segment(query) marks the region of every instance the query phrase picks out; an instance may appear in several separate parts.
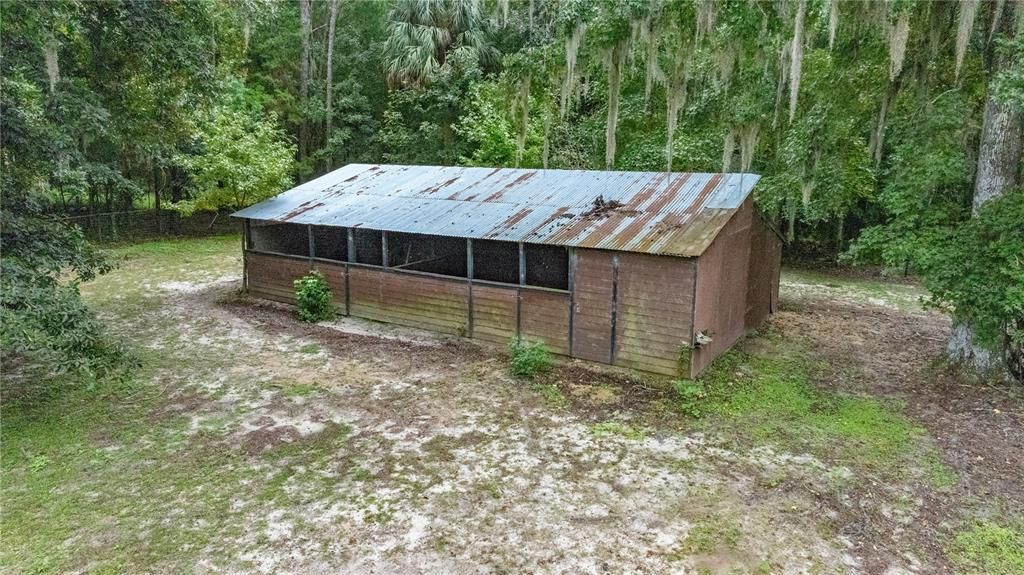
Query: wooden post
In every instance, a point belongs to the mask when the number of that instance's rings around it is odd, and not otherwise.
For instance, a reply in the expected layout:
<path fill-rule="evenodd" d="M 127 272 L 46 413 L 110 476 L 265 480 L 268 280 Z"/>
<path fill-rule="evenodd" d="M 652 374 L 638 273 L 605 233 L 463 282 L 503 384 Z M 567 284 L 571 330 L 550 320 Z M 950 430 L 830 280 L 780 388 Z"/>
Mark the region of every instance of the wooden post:
<path fill-rule="evenodd" d="M 351 304 L 350 289 L 350 283 L 351 263 L 356 263 L 356 248 L 354 240 L 354 230 L 351 228 L 346 228 L 346 242 L 347 254 L 345 266 L 346 277 L 345 286 L 345 306 L 346 316 L 351 315 L 350 308 Z"/>
<path fill-rule="evenodd" d="M 310 267 L 312 268 L 314 264 L 315 252 L 315 240 L 312 225 L 307 223 L 308 246 Z"/>
<path fill-rule="evenodd" d="M 382 255 L 382 267 L 387 268 L 389 263 L 388 244 L 388 239 L 386 231 L 382 231 L 382 247 L 381 251 Z"/>
<path fill-rule="evenodd" d="M 518 252 L 519 284 L 517 291 L 516 324 L 516 339 L 518 340 L 521 336 L 521 318 L 522 296 L 522 288 L 525 284 L 526 276 L 526 265 L 524 245 L 522 242 L 518 242 Z"/>
<path fill-rule="evenodd" d="M 244 291 L 248 291 L 248 250 L 250 246 L 250 220 L 247 218 L 242 221 L 243 269 L 242 286 Z"/>
<path fill-rule="evenodd" d="M 467 256 L 466 263 L 467 267 L 468 301 L 468 325 L 467 334 L 472 339 L 474 330 L 473 305 L 473 279 L 474 275 L 473 260 L 473 248 L 472 239 L 466 238 L 466 244 Z"/>
<path fill-rule="evenodd" d="M 619 256 L 615 253 L 612 257 L 612 263 L 613 267 L 612 274 L 612 290 L 611 313 L 611 321 L 610 352 L 609 363 L 614 364 L 615 359 L 616 337 L 617 306 L 618 290 Z"/>
<path fill-rule="evenodd" d="M 576 249 L 570 246 L 568 256 L 568 278 L 569 300 L 568 337 L 568 345 L 569 355 L 573 357 L 573 333 L 575 305 L 575 281 L 576 259 Z"/>

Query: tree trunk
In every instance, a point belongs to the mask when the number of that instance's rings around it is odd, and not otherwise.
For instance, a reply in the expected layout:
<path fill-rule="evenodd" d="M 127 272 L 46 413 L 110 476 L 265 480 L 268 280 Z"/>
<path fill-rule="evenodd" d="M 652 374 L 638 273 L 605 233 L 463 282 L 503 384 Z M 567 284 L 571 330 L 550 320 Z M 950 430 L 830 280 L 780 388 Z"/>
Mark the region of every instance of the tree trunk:
<path fill-rule="evenodd" d="M 987 202 L 1000 197 L 1007 191 L 1017 185 L 1022 157 L 1022 139 L 1024 135 L 1024 116 L 1010 104 L 998 102 L 990 89 L 985 106 L 972 209 L 975 214 L 981 206 Z M 1003 349 L 1002 353 L 990 351 L 977 345 L 969 323 L 956 322 L 946 351 L 951 360 L 983 372 L 1004 371 L 1009 364 L 1020 364 L 1022 360 L 1019 356 L 1022 350 Z M 1016 25 L 1014 15 L 1016 4 L 1007 2 L 1006 8 L 1011 13 L 1003 15 L 1003 30 L 1012 37 Z M 1012 58 L 996 58 L 993 73 L 1013 65 Z"/>
<path fill-rule="evenodd" d="M 331 168 L 333 163 L 333 159 L 330 153 L 330 143 L 332 128 L 333 82 L 333 51 L 334 47 L 336 23 L 339 4 L 339 0 L 331 0 L 330 4 L 327 51 L 326 54 L 326 102 L 325 137 L 328 144 L 328 153 L 326 161 L 328 172 Z"/>
<path fill-rule="evenodd" d="M 306 120 L 310 74 L 310 47 L 311 25 L 311 0 L 299 0 L 302 54 L 300 65 L 300 101 L 302 107 L 300 117 L 298 151 L 300 162 L 304 160 L 308 153 L 308 124 Z M 302 178 L 300 173 L 299 182 Z"/>

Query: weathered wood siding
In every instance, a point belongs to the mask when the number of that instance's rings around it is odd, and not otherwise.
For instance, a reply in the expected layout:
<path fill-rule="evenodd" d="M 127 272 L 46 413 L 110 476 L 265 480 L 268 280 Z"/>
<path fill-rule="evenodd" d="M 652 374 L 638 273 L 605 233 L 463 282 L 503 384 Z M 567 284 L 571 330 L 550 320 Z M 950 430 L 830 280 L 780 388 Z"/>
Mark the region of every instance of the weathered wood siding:
<path fill-rule="evenodd" d="M 574 276 L 573 337 L 571 355 L 584 359 L 606 363 L 611 363 L 611 345 L 612 323 L 611 319 L 613 296 L 613 252 L 585 249 L 577 249 Z"/>
<path fill-rule="evenodd" d="M 294 287 L 293 281 L 309 273 L 310 268 L 309 259 L 305 257 L 267 254 L 246 251 L 245 255 L 248 278 L 248 289 L 253 296 L 291 304 L 295 304 Z"/>
<path fill-rule="evenodd" d="M 746 312 L 745 323 L 748 330 L 758 328 L 769 315 L 777 310 L 782 241 L 775 231 L 770 228 L 757 213 L 752 218 Z"/>
<path fill-rule="evenodd" d="M 555 354 L 569 355 L 569 311 L 570 297 L 568 293 L 523 288 L 521 292 L 520 325 L 520 338 L 531 341 L 541 341 Z"/>
<path fill-rule="evenodd" d="M 517 297 L 517 288 L 513 286 L 506 287 L 483 285 L 476 283 L 472 286 L 473 294 L 473 325 L 472 336 L 477 339 L 505 346 L 516 335 Z"/>
<path fill-rule="evenodd" d="M 712 342 L 693 351 L 691 361 L 691 376 L 696 376 L 719 355 L 730 348 L 745 333 L 747 326 L 746 322 L 748 279 L 752 217 L 754 216 L 752 198 L 748 198 L 718 235 L 707 250 L 698 259 L 695 301 L 694 332 L 706 331 L 712 338 Z"/>
<path fill-rule="evenodd" d="M 345 264 L 336 263 L 319 260 L 314 260 L 313 267 L 321 272 L 324 276 L 330 288 L 333 303 L 337 306 L 337 310 L 341 313 L 347 314 L 346 303 L 346 269 Z"/>
<path fill-rule="evenodd" d="M 413 327 L 418 327 L 455 335 L 466 335 L 468 328 L 468 286 L 466 281 L 455 278 L 449 279 L 418 274 L 402 273 L 352 266 L 349 271 L 349 281 L 350 315 Z"/>
<path fill-rule="evenodd" d="M 695 259 L 628 253 L 620 253 L 617 278 L 616 327 L 616 346 L 614 364 L 636 369 L 669 375 L 679 375 L 680 351 L 689 347 L 692 330 L 693 296 Z M 680 375 L 688 376 L 688 372 Z"/>

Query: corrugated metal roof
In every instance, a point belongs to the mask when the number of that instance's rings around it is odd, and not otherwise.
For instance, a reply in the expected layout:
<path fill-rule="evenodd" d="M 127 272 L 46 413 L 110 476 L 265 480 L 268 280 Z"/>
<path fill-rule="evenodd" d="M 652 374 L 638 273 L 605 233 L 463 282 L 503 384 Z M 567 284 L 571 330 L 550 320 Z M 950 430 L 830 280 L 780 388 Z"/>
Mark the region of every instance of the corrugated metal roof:
<path fill-rule="evenodd" d="M 595 248 L 683 256 L 700 256 L 750 193 L 760 176 L 752 174 L 633 172 L 351 164 L 236 213 L 234 217 L 329 226 L 358 227 L 390 231 Z M 593 210 L 595 199 L 621 204 L 613 209 Z"/>

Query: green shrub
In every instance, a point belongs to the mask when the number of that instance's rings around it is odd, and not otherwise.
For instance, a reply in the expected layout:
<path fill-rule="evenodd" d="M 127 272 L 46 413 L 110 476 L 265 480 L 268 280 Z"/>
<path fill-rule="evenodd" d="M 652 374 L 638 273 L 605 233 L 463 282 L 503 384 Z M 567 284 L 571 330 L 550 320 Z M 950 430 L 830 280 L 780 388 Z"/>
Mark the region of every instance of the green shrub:
<path fill-rule="evenodd" d="M 298 308 L 297 315 L 300 320 L 308 322 L 315 322 L 332 319 L 335 313 L 334 307 L 332 303 L 331 292 L 325 278 L 319 270 L 314 270 L 302 278 L 295 280 L 294 284 Z"/>
<path fill-rule="evenodd" d="M 538 374 L 550 370 L 552 363 L 551 354 L 543 343 L 535 342 L 526 342 L 518 338 L 514 338 L 509 345 L 510 363 L 510 369 L 512 374 L 518 377 L 531 378 Z"/>
<path fill-rule="evenodd" d="M 707 397 L 707 391 L 703 382 L 696 380 L 677 380 L 674 384 L 674 389 L 678 399 L 678 407 L 683 414 L 693 417 L 701 417 L 701 401 Z"/>

